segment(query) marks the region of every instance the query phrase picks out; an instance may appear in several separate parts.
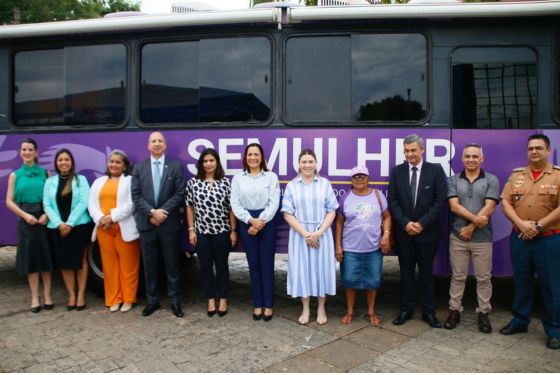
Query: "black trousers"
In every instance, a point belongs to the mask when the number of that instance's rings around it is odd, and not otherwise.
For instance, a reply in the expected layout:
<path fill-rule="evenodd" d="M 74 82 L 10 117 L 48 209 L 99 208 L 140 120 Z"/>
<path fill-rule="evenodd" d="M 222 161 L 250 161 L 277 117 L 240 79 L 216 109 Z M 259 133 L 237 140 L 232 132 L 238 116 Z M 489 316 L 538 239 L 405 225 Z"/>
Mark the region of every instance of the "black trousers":
<path fill-rule="evenodd" d="M 216 282 L 219 294 L 219 298 L 227 298 L 228 294 L 229 276 L 229 270 L 228 259 L 231 248 L 230 231 L 217 234 L 197 234 L 197 241 L 195 250 L 197 255 L 201 271 L 203 285 L 205 294 L 207 299 L 215 298 L 216 294 Z M 214 277 L 214 267 L 216 272 Z"/>
<path fill-rule="evenodd" d="M 415 273 L 416 265 L 418 265 L 420 282 L 421 312 L 423 316 L 435 313 L 436 305 L 434 280 L 433 277 L 433 261 L 437 252 L 438 242 L 425 244 L 414 242 L 416 241 L 404 242 L 399 241 L 397 245 L 400 270 L 400 280 L 401 298 L 400 307 L 401 311 L 406 311 L 413 312 L 415 303 Z"/>
<path fill-rule="evenodd" d="M 166 232 L 157 229 L 149 231 L 140 231 L 140 238 L 145 277 L 146 291 L 146 296 L 149 304 L 159 303 L 159 295 L 157 283 L 158 279 L 158 272 L 160 255 L 162 257 L 166 274 L 168 295 L 171 302 L 176 304 L 181 303 L 181 295 L 179 257 L 179 243 L 180 231 L 174 231 Z"/>

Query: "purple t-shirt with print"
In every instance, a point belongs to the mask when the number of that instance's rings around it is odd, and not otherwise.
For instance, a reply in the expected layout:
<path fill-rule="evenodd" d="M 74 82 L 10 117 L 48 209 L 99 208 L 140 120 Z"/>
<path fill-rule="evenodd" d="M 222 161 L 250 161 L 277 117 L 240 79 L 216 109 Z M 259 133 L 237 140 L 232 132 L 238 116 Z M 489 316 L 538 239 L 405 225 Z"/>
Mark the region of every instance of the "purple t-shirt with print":
<path fill-rule="evenodd" d="M 382 233 L 381 228 L 383 213 L 388 207 L 386 198 L 381 192 L 379 195 L 383 206 L 379 208 L 379 202 L 373 189 L 370 194 L 363 196 L 358 195 L 350 191 L 344 196 L 337 211 L 338 214 L 342 215 L 345 219 L 343 226 L 342 242 L 343 250 L 345 251 L 363 253 L 379 250 Z"/>

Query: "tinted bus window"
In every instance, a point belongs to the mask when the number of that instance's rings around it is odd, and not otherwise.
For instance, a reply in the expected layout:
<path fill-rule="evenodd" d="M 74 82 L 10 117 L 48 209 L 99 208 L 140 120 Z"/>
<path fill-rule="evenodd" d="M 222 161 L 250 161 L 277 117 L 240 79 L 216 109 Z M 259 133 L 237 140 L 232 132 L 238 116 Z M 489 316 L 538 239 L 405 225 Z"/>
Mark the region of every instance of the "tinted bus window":
<path fill-rule="evenodd" d="M 270 117 L 271 97 L 271 48 L 270 41 L 263 37 L 210 39 L 185 42 L 153 43 L 143 46 L 142 53 L 141 93 L 140 116 L 144 123 L 217 123 L 240 122 L 256 123 L 265 121 Z"/>
<path fill-rule="evenodd" d="M 15 54 L 14 63 L 15 68 L 14 91 L 14 122 L 17 126 L 118 124 L 124 121 L 125 111 L 126 49 L 122 44 L 68 47 L 57 49 L 30 51 L 22 51 Z"/>
<path fill-rule="evenodd" d="M 554 86 L 555 88 L 554 103 L 554 112 L 557 122 L 560 122 L 560 33 L 556 40 L 556 53 L 555 64 L 553 68 L 555 78 L 555 82 Z"/>
<path fill-rule="evenodd" d="M 534 127 L 536 123 L 537 87 L 537 60 L 534 51 L 528 48 L 459 48 L 454 53 L 452 59 L 453 115 L 453 127 L 460 128 L 526 129 Z"/>
<path fill-rule="evenodd" d="M 427 68 L 427 44 L 424 36 L 417 34 L 359 34 L 346 36 L 329 36 L 295 37 L 288 39 L 286 47 L 286 114 L 290 122 L 366 122 L 370 121 L 385 122 L 419 121 L 426 117 L 427 97 L 426 72 Z"/>

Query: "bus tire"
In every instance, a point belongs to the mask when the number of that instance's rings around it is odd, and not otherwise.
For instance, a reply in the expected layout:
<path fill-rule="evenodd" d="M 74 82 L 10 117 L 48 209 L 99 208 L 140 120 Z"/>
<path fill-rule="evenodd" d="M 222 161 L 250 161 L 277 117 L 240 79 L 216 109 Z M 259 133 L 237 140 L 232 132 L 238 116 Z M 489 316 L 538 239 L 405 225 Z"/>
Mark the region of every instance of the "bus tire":
<path fill-rule="evenodd" d="M 101 257 L 99 246 L 97 241 L 90 243 L 87 250 L 88 272 L 88 283 L 87 281 L 88 288 L 101 298 L 104 294 L 104 279 L 102 266 Z"/>

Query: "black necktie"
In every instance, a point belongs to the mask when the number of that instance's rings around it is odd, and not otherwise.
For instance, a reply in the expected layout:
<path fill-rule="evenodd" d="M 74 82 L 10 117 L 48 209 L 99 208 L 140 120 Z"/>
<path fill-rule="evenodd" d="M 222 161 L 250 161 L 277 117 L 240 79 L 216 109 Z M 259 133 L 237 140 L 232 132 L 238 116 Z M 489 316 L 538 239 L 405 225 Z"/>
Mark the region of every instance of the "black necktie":
<path fill-rule="evenodd" d="M 412 205 L 414 209 L 416 202 L 416 197 L 417 177 L 417 167 L 412 167 L 412 171 L 413 171 L 410 185 L 411 187 L 411 189 Z"/>

